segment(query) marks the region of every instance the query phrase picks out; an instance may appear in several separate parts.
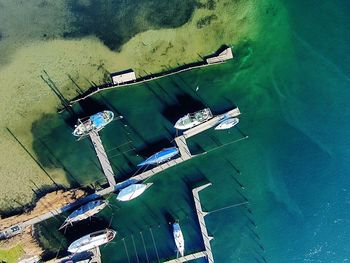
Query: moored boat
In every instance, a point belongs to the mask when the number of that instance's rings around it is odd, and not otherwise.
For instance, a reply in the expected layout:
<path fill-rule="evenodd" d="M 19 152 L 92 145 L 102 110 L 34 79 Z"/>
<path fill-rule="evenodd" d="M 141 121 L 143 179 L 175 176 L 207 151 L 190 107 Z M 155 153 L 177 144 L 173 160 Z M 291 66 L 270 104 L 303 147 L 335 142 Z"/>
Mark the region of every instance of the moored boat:
<path fill-rule="evenodd" d="M 226 118 L 228 119 L 224 119 L 221 123 L 220 121 L 220 124 L 215 127 L 215 130 L 219 130 L 228 129 L 233 127 L 239 123 L 239 119 L 237 118 Z"/>
<path fill-rule="evenodd" d="M 111 241 L 115 238 L 117 232 L 111 229 L 104 229 L 106 230 L 97 231 L 84 236 L 76 240 L 73 243 L 72 242 L 68 248 L 68 252 L 73 253 L 77 253 L 87 251 L 105 244 Z"/>
<path fill-rule="evenodd" d="M 81 206 L 81 207 L 71 213 L 66 219 L 59 229 L 61 229 L 69 225 L 71 225 L 75 222 L 81 221 L 90 217 L 98 213 L 108 205 L 108 201 L 104 200 L 95 200 L 97 201 L 92 201 L 86 204 Z"/>
<path fill-rule="evenodd" d="M 148 188 L 152 185 L 152 183 L 149 183 L 145 184 L 133 184 L 123 189 L 119 192 L 117 196 L 117 200 L 122 201 L 129 201 L 139 196 Z"/>
<path fill-rule="evenodd" d="M 179 154 L 179 149 L 176 147 L 169 147 L 171 148 L 166 148 L 154 154 L 148 158 L 144 161 L 137 165 L 138 166 L 142 166 L 158 164 L 162 163 L 169 160 L 176 155 Z"/>
<path fill-rule="evenodd" d="M 213 116 L 210 109 L 209 108 L 205 108 L 205 109 L 197 111 L 193 113 L 190 113 L 184 116 L 178 120 L 174 126 L 176 129 L 180 130 L 184 130 L 192 128 L 204 122 L 209 120 L 209 119 L 213 118 Z"/>
<path fill-rule="evenodd" d="M 174 223 L 173 226 L 173 235 L 174 239 L 177 249 L 181 256 L 184 256 L 184 250 L 185 248 L 184 239 L 179 223 Z"/>
<path fill-rule="evenodd" d="M 73 135 L 79 137 L 87 135 L 91 132 L 94 131 L 99 131 L 112 121 L 114 117 L 114 113 L 112 111 L 104 110 L 106 111 L 99 112 L 85 119 L 78 119 L 78 122 L 73 132 Z"/>

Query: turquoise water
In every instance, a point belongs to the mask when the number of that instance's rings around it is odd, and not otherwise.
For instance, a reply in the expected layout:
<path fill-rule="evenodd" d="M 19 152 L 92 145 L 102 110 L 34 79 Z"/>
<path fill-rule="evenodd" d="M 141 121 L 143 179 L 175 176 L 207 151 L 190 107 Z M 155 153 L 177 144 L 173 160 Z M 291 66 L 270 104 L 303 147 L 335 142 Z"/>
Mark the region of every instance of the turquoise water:
<path fill-rule="evenodd" d="M 125 116 L 125 122 L 115 121 L 100 133 L 107 150 L 119 179 L 133 173 L 135 166 L 142 158 L 159 149 L 170 146 L 174 133 L 172 126 L 175 120 L 185 112 L 199 108 L 204 104 L 212 108 L 217 114 L 238 104 L 242 112 L 238 130 L 218 132 L 211 130 L 197 136 L 189 142 L 194 153 L 212 149 L 243 137 L 241 133 L 249 135 L 248 139 L 219 148 L 158 175 L 149 180 L 155 184 L 137 200 L 123 204 L 113 201 L 114 209 L 106 209 L 97 217 L 66 231 L 67 243 L 86 233 L 109 225 L 118 231 L 116 242 L 102 248 L 103 262 L 133 262 L 157 262 L 157 255 L 163 259 L 175 256 L 169 220 L 179 218 L 186 241 L 187 252 L 203 249 L 190 190 L 195 185 L 209 181 L 214 185 L 201 193 L 204 208 L 210 211 L 249 199 L 248 209 L 243 206 L 216 212 L 207 216 L 209 232 L 216 238 L 211 242 L 216 262 L 347 262 L 349 253 L 348 238 L 350 233 L 349 222 L 349 140 L 348 136 L 350 111 L 347 105 L 350 98 L 349 84 L 350 80 L 350 32 L 349 3 L 344 1 L 319 2 L 308 1 L 283 1 L 288 15 L 288 25 L 280 36 L 272 31 L 279 25 L 264 26 L 266 33 L 256 42 L 243 44 L 238 48 L 235 60 L 226 64 L 189 72 L 143 85 L 105 92 L 92 98 L 88 105 L 75 107 L 76 114 L 83 116 L 91 111 L 107 107 Z M 35 143 L 41 161 L 49 165 L 50 155 L 45 154 L 38 138 L 45 141 L 47 148 L 51 149 L 81 185 L 103 178 L 89 140 L 77 142 L 70 135 L 71 122 L 67 113 L 64 117 L 50 116 L 33 129 L 37 139 Z M 43 234 L 48 232 L 53 236 L 52 229 L 61 222 L 55 219 L 40 227 Z M 38 129 L 49 123 L 53 126 L 45 131 Z M 129 140 L 133 141 L 120 149 L 113 149 Z M 153 244 L 152 233 L 155 240 L 157 251 Z M 59 246 L 57 240 L 52 246 Z"/>

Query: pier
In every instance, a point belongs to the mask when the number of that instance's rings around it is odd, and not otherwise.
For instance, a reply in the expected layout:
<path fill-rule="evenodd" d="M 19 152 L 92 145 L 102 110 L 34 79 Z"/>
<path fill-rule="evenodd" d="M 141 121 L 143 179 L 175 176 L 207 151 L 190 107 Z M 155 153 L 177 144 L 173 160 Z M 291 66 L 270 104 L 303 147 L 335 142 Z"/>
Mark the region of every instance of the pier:
<path fill-rule="evenodd" d="M 114 177 L 114 173 L 106 153 L 99 135 L 97 131 L 93 131 L 89 133 L 89 135 L 95 150 L 100 163 L 103 171 L 105 175 L 110 186 L 113 187 L 117 184 Z"/>
<path fill-rule="evenodd" d="M 94 132 L 89 135 L 93 143 L 96 153 L 108 182 L 109 183 L 109 187 L 98 191 L 92 194 L 82 198 L 57 210 L 52 210 L 44 214 L 12 226 L 0 231 L 0 239 L 9 238 L 17 234 L 21 233 L 24 229 L 68 211 L 78 207 L 86 203 L 97 199 L 116 191 L 119 191 L 131 184 L 143 181 L 167 169 L 198 156 L 199 155 L 192 155 L 185 140 L 191 137 L 215 126 L 224 118 L 228 116 L 233 118 L 241 114 L 238 108 L 235 108 L 225 113 L 218 115 L 207 121 L 197 126 L 185 131 L 182 135 L 175 137 L 175 143 L 179 149 L 180 155 L 178 158 L 170 160 L 164 163 L 142 173 L 134 176 L 122 182 L 116 183 L 114 176 L 114 174 L 98 133 Z M 204 240 L 208 240 L 207 231 L 203 230 L 206 235 Z M 194 196 L 199 200 L 198 195 L 194 191 Z M 205 219 L 200 219 L 201 225 L 202 225 Z M 211 253 L 207 251 L 208 258 L 210 258 Z M 200 206 L 195 208 L 200 212 Z M 205 241 L 206 246 L 208 246 L 208 241 Z"/>
<path fill-rule="evenodd" d="M 199 196 L 199 192 L 211 185 L 211 183 L 209 183 L 202 186 L 196 188 L 192 190 L 192 193 L 194 200 L 196 212 L 198 219 L 204 245 L 205 247 L 205 251 L 202 251 L 191 254 L 185 255 L 185 256 L 170 260 L 165 262 L 166 263 L 176 263 L 185 262 L 201 258 L 206 257 L 208 263 L 214 263 L 214 260 L 211 248 L 210 241 L 214 238 L 210 236 L 209 236 L 207 231 L 206 224 L 204 218 L 207 213 L 203 211 L 201 205 Z"/>
<path fill-rule="evenodd" d="M 192 128 L 185 131 L 183 133 L 184 139 L 189 138 L 215 126 L 222 120 L 227 117 L 232 118 L 239 116 L 241 114 L 239 109 L 237 106 L 236 108 L 229 111 L 223 114 L 216 116 L 209 120 Z"/>
<path fill-rule="evenodd" d="M 55 259 L 48 262 L 50 263 L 67 263 L 71 262 L 82 263 L 102 263 L 100 250 L 98 247 L 87 251 L 83 252 L 72 255 L 67 256 L 59 259 Z"/>
<path fill-rule="evenodd" d="M 136 78 L 134 71 L 130 69 L 121 72 L 125 73 L 120 75 L 125 75 L 126 72 L 131 73 L 132 71 L 132 76 L 124 76 L 120 79 L 112 73 L 111 76 L 112 82 L 103 84 L 98 86 L 91 87 L 85 92 L 72 99 L 65 107 L 72 106 L 76 103 L 85 99 L 101 91 L 115 88 L 120 87 L 124 87 L 144 83 L 154 80 L 174 75 L 183 72 L 191 70 L 205 67 L 226 62 L 228 60 L 233 59 L 233 53 L 231 47 L 227 47 L 221 48 L 216 52 L 212 55 L 207 56 L 203 58 L 201 56 L 202 61 L 192 63 L 180 66 L 174 69 L 170 69 L 164 72 L 155 73 L 140 77 Z M 65 109 L 61 109 L 59 112 L 63 111 Z"/>

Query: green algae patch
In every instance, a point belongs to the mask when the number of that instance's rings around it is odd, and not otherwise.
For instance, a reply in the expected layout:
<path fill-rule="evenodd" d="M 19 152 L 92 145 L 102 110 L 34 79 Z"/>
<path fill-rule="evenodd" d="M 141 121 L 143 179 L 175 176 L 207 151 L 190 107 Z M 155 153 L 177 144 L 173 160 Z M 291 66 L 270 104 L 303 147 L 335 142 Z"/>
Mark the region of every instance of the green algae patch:
<path fill-rule="evenodd" d="M 18 261 L 18 259 L 22 256 L 24 252 L 22 247 L 19 245 L 7 250 L 0 249 L 0 262 L 13 263 L 19 262 Z"/>

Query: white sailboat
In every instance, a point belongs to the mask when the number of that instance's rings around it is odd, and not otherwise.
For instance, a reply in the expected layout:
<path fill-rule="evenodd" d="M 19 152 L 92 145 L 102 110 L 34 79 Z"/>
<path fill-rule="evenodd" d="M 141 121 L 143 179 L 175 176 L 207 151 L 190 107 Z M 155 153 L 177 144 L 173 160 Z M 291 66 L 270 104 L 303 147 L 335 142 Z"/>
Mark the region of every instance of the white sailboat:
<path fill-rule="evenodd" d="M 150 187 L 153 183 L 148 183 L 146 184 L 133 184 L 121 190 L 117 196 L 117 200 L 122 201 L 129 201 L 141 195 L 146 189 Z"/>
<path fill-rule="evenodd" d="M 108 205 L 108 201 L 104 200 L 95 200 L 97 201 L 92 201 L 82 206 L 78 209 L 72 212 L 66 219 L 59 229 L 65 228 L 66 226 L 71 225 L 75 222 L 81 221 L 90 217 L 98 213 L 102 210 Z"/>
<path fill-rule="evenodd" d="M 111 241 L 115 238 L 117 232 L 111 229 L 104 229 L 106 230 L 97 231 L 84 236 L 76 240 L 73 243 L 72 242 L 68 248 L 68 252 L 73 253 L 77 253 L 87 251 L 105 244 Z"/>
<path fill-rule="evenodd" d="M 176 246 L 178 251 L 182 257 L 184 256 L 184 252 L 185 248 L 184 239 L 180 226 L 178 223 L 174 223 L 173 226 L 173 235 Z"/>

